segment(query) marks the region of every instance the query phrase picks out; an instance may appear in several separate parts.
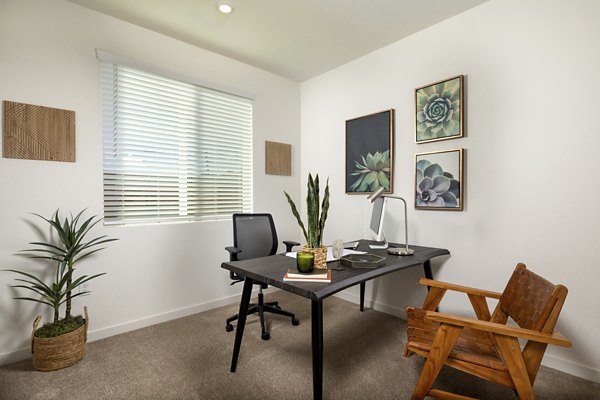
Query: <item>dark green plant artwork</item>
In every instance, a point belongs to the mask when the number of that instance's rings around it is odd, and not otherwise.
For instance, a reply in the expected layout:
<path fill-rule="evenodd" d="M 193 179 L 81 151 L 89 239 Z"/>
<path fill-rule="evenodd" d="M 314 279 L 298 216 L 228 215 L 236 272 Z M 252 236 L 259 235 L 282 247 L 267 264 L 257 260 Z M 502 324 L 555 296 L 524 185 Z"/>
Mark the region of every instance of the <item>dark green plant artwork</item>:
<path fill-rule="evenodd" d="M 415 90 L 416 130 L 416 143 L 463 137 L 463 123 L 462 119 L 463 109 L 463 83 L 464 77 L 461 75 L 454 78 L 432 84 Z"/>
<path fill-rule="evenodd" d="M 462 159 L 463 149 L 417 154 L 415 158 L 415 208 L 421 209 L 462 210 L 463 205 L 462 180 Z"/>
<path fill-rule="evenodd" d="M 364 156 L 361 157 L 361 162 L 355 161 L 356 167 L 357 169 L 350 175 L 356 177 L 356 179 L 351 186 L 352 191 L 357 192 L 367 192 L 376 191 L 379 187 L 383 187 L 387 193 L 390 191 L 390 165 L 389 150 L 382 152 L 375 152 L 375 154 L 367 153 L 366 157 Z"/>
<path fill-rule="evenodd" d="M 387 110 L 346 121 L 346 194 L 359 194 L 375 192 L 382 186 L 387 194 L 393 191 L 393 153 L 394 109 Z"/>

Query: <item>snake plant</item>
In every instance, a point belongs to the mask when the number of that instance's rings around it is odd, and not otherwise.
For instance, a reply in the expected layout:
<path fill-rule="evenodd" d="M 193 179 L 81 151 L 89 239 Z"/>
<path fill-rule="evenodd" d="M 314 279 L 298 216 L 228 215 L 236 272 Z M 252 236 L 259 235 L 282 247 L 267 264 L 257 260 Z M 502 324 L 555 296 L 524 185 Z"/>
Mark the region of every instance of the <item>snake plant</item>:
<path fill-rule="evenodd" d="M 323 199 L 321 205 L 319 204 L 320 200 L 319 187 L 319 177 L 317 173 L 314 180 L 309 172 L 307 190 L 307 222 L 308 230 L 306 229 L 295 204 L 287 192 L 284 193 L 291 208 L 291 210 L 303 232 L 308 247 L 317 248 L 322 246 L 324 228 L 328 213 L 330 192 L 329 193 L 328 179 L 325 189 Z"/>

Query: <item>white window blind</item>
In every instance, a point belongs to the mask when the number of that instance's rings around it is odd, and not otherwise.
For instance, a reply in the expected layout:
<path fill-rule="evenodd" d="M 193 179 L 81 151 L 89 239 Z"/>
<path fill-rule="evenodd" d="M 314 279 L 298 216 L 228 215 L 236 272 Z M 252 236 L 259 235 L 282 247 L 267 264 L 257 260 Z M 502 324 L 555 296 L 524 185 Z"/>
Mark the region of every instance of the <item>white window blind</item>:
<path fill-rule="evenodd" d="M 163 77 L 126 66 L 102 62 L 103 119 L 103 155 L 104 215 L 106 224 L 147 223 L 228 219 L 234 212 L 252 212 L 252 102 L 248 99 Z"/>

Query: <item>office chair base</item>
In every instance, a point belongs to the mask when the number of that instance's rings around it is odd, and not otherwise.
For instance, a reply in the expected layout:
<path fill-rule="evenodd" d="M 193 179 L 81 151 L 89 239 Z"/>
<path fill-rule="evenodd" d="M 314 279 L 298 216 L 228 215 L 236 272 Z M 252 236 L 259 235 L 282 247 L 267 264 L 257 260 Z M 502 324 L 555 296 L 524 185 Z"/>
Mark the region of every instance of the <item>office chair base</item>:
<path fill-rule="evenodd" d="M 261 324 L 261 338 L 264 340 L 270 340 L 270 333 L 266 329 L 264 318 L 264 313 L 268 312 L 286 317 L 290 317 L 293 326 L 298 326 L 300 322 L 299 320 L 295 318 L 295 314 L 282 310 L 278 303 L 279 302 L 270 302 L 264 303 L 262 300 L 262 292 L 259 295 L 259 302 L 255 304 L 250 304 L 247 316 L 258 312 Z M 238 319 L 239 315 L 239 313 L 227 319 L 226 324 L 226 331 L 231 333 L 234 329 L 232 322 Z"/>

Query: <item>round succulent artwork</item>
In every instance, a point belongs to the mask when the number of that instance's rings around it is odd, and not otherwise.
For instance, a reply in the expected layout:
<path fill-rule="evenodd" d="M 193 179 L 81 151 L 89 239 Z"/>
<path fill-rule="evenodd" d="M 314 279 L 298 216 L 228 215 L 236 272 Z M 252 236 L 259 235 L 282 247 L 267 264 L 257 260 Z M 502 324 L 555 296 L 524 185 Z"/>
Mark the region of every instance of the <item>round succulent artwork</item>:
<path fill-rule="evenodd" d="M 432 85 L 416 90 L 416 138 L 417 142 L 444 138 L 454 136 L 460 136 L 462 132 L 460 117 L 462 76 L 440 83 Z"/>
<path fill-rule="evenodd" d="M 451 173 L 445 172 L 439 164 L 430 162 L 429 160 L 424 159 L 417 161 L 416 168 L 416 207 L 431 207 L 454 208 L 459 207 L 460 193 L 460 184 Z"/>

